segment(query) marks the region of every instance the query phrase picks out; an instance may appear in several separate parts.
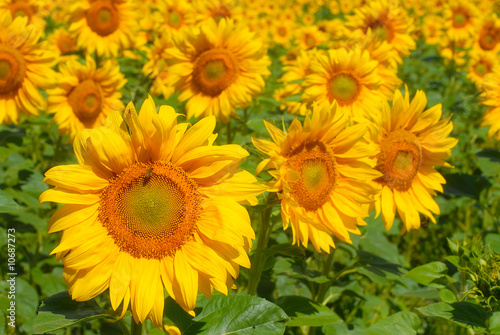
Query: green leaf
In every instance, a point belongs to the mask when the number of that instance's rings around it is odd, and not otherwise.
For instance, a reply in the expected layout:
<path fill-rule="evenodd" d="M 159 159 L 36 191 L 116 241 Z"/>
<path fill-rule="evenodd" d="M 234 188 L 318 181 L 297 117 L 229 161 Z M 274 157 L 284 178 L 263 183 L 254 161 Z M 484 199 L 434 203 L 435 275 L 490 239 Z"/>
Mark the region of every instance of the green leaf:
<path fill-rule="evenodd" d="M 457 299 L 455 295 L 451 290 L 447 289 L 443 289 L 439 291 L 439 294 L 442 301 L 448 303 L 453 303 L 457 302 Z"/>
<path fill-rule="evenodd" d="M 446 320 L 467 328 L 477 327 L 482 328 L 487 328 L 486 323 L 487 319 L 492 316 L 492 312 L 485 312 L 481 306 L 468 302 L 463 301 L 461 302 L 457 302 L 450 304 L 443 302 L 433 304 L 416 309 L 425 316 L 429 317 L 433 317 Z"/>
<path fill-rule="evenodd" d="M 490 318 L 490 328 L 489 326 L 490 331 L 494 334 L 500 334 L 500 311 L 498 312 L 494 312 L 492 316 Z"/>
<path fill-rule="evenodd" d="M 279 297 L 276 301 L 276 304 L 281 307 L 286 314 L 292 319 L 287 322 L 287 326 L 321 326 L 336 323 L 344 324 L 343 320 L 329 308 L 305 297 L 297 296 L 287 296 L 283 297 Z"/>
<path fill-rule="evenodd" d="M 107 314 L 104 310 L 97 305 L 94 300 L 79 302 L 72 300 L 67 292 L 61 292 L 48 298 L 43 301 L 35 321 L 34 328 L 35 333 L 40 334 L 51 332 L 55 330 L 71 326 L 83 322 L 87 322 L 96 319 L 104 318 L 113 319 L 111 315 Z"/>
<path fill-rule="evenodd" d="M 8 194 L 1 190 L 0 191 L 0 213 L 6 213 L 15 211 L 20 209 L 20 207 Z"/>
<path fill-rule="evenodd" d="M 500 253 L 500 236 L 499 234 L 489 233 L 485 238 L 485 244 L 490 244 L 492 250 L 497 253 Z"/>
<path fill-rule="evenodd" d="M 446 286 L 438 281 L 446 276 L 448 269 L 444 263 L 440 262 L 432 262 L 415 268 L 408 272 L 405 277 L 413 280 L 420 284 L 427 286 L 431 286 L 440 288 Z"/>
<path fill-rule="evenodd" d="M 421 323 L 419 318 L 417 314 L 410 312 L 399 312 L 381 320 L 377 322 L 367 329 L 360 331 L 360 333 L 370 335 L 391 335 L 395 334 L 402 335 L 415 335 Z"/>
<path fill-rule="evenodd" d="M 288 318 L 284 311 L 279 307 L 264 299 L 252 296 L 236 295 L 231 296 L 219 296 L 213 297 L 198 316 L 192 320 L 196 322 L 188 328 L 183 334 L 187 335 L 194 334 L 255 334 L 265 335 L 278 334 L 283 334 L 285 329 L 285 324 Z"/>
<path fill-rule="evenodd" d="M 482 190 L 491 186 L 491 183 L 482 175 L 472 175 L 460 173 L 454 174 L 448 174 L 444 175 L 447 183 L 443 186 L 445 194 L 449 194 L 457 196 L 465 196 L 477 199 L 479 200 L 479 195 Z"/>
<path fill-rule="evenodd" d="M 401 265 L 389 262 L 383 258 L 375 255 L 369 252 L 362 250 L 356 250 L 359 259 L 359 263 L 364 266 L 363 267 L 380 276 L 386 277 L 386 272 L 398 275 L 402 275 L 403 273 L 401 270 Z"/>

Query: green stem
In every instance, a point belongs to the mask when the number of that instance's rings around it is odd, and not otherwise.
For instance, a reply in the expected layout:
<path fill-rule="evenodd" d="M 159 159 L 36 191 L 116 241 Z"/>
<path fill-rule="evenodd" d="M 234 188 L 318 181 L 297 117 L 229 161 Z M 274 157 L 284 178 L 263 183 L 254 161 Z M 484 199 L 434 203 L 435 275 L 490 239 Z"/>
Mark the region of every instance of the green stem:
<path fill-rule="evenodd" d="M 272 224 L 270 224 L 270 218 L 272 211 L 273 203 L 276 198 L 276 193 L 270 193 L 267 198 L 266 206 L 262 213 L 261 225 L 259 229 L 258 235 L 257 244 L 252 260 L 252 266 L 249 273 L 248 294 L 251 295 L 255 295 L 257 290 L 258 283 L 259 283 L 266 260 L 266 256 L 264 250 L 267 246 L 271 231 L 272 231 Z"/>
<path fill-rule="evenodd" d="M 131 319 L 131 330 L 130 334 L 133 335 L 142 335 L 142 323 L 136 324 L 133 317 Z"/>
<path fill-rule="evenodd" d="M 123 319 L 119 319 L 117 322 L 117 323 L 121 330 L 123 335 L 130 335 L 130 332 L 127 327 Z M 132 319 L 132 323 L 134 323 L 133 318 Z"/>
<path fill-rule="evenodd" d="M 231 144 L 232 142 L 231 124 L 231 123 L 231 117 L 226 125 L 226 142 L 227 144 Z"/>
<path fill-rule="evenodd" d="M 328 277 L 328 276 L 330 272 L 334 254 L 335 249 L 334 249 L 330 251 L 330 253 L 325 258 L 323 255 L 322 272 L 322 276 Z M 320 284 L 317 292 L 313 300 L 319 303 L 322 303 L 323 299 L 324 299 L 325 295 L 332 283 L 329 281 Z"/>

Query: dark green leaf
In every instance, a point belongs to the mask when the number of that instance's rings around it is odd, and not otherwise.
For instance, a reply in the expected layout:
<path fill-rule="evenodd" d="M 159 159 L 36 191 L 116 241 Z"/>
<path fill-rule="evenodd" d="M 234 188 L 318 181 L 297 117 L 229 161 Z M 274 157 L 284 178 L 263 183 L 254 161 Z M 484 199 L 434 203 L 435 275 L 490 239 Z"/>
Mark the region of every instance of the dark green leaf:
<path fill-rule="evenodd" d="M 35 333 L 40 334 L 51 332 L 55 330 L 75 325 L 79 323 L 101 318 L 105 318 L 114 319 L 111 315 L 108 314 L 96 304 L 94 300 L 79 302 L 72 300 L 67 292 L 61 292 L 48 298 L 43 301 L 35 321 L 34 328 Z"/>
<path fill-rule="evenodd" d="M 359 259 L 359 263 L 365 268 L 380 276 L 384 277 L 386 276 L 386 272 L 398 275 L 402 275 L 404 273 L 401 271 L 402 267 L 398 264 L 389 262 L 383 258 L 363 250 L 356 250 Z"/>
<path fill-rule="evenodd" d="M 20 207 L 8 194 L 1 190 L 0 191 L 0 213 L 3 213 L 12 212 L 20 209 Z"/>
<path fill-rule="evenodd" d="M 213 297 L 198 316 L 192 320 L 196 322 L 188 328 L 183 334 L 189 335 L 192 334 L 259 334 L 264 335 L 279 334 L 283 334 L 285 329 L 285 324 L 288 318 L 284 311 L 279 307 L 264 299 L 252 296 L 234 295 L 232 296 L 221 296 Z"/>
<path fill-rule="evenodd" d="M 472 303 L 462 301 L 464 302 L 457 302 L 450 304 L 443 302 L 433 304 L 416 309 L 425 316 L 429 317 L 433 317 L 446 320 L 468 328 L 474 327 L 487 328 L 486 323 L 487 319 L 492 316 L 492 312 L 485 312 L 482 307 Z"/>
<path fill-rule="evenodd" d="M 431 286 L 440 288 L 445 286 L 438 280 L 445 277 L 448 269 L 445 263 L 439 262 L 432 262 L 415 268 L 408 272 L 405 277 L 413 280 L 420 284 L 427 286 Z"/>
<path fill-rule="evenodd" d="M 321 326 L 336 323 L 344 324 L 343 320 L 329 308 L 326 306 L 322 305 L 307 298 L 299 296 L 287 296 L 283 297 L 279 297 L 276 301 L 276 304 L 281 307 L 286 314 L 292 319 L 287 322 L 287 326 Z"/>
<path fill-rule="evenodd" d="M 472 175 L 460 173 L 456 174 L 450 174 L 444 175 L 446 182 L 444 186 L 444 193 L 453 195 L 458 196 L 465 196 L 473 198 L 479 199 L 480 191 L 491 186 L 491 184 L 484 176 L 480 175 Z"/>

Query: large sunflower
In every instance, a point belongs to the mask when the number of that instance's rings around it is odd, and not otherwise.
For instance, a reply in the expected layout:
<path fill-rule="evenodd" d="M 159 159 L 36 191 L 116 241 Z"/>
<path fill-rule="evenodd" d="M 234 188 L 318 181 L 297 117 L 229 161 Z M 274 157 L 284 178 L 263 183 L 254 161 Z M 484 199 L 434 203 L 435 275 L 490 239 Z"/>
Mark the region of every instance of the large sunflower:
<path fill-rule="evenodd" d="M 445 181 L 441 174 L 435 170 L 433 166 L 440 166 L 451 167 L 443 160 L 450 156 L 452 148 L 457 144 L 458 140 L 454 138 L 448 137 L 453 127 L 449 117 L 441 120 L 442 111 L 440 104 L 424 111 L 427 103 L 427 99 L 422 91 L 418 91 L 410 104 L 407 88 L 404 98 L 398 89 L 394 94 L 392 110 L 386 102 L 379 117 L 374 117 L 374 126 L 371 132 L 374 143 L 379 147 L 380 153 L 376 156 L 377 162 L 376 169 L 384 175 L 375 181 L 382 189 L 377 198 L 375 205 L 377 216 L 381 213 L 384 225 L 387 230 L 391 229 L 397 211 L 404 224 L 403 232 L 419 228 L 421 223 L 419 212 L 435 223 L 432 213 L 439 214 L 439 207 L 431 196 L 443 191 L 442 185 Z"/>
<path fill-rule="evenodd" d="M 0 16 L 0 123 L 19 123 L 20 113 L 37 115 L 39 110 L 45 110 L 45 100 L 38 88 L 47 88 L 54 84 L 55 78 L 55 73 L 50 67 L 55 64 L 56 54 L 47 47 L 46 43 L 37 43 L 40 37 L 40 32 L 34 25 L 27 25 L 27 17 L 19 17 L 12 20 L 10 12 L 4 12 Z"/>
<path fill-rule="evenodd" d="M 262 91 L 265 83 L 263 77 L 269 74 L 268 66 L 270 62 L 260 40 L 255 38 L 255 34 L 247 29 L 237 25 L 231 20 L 221 19 L 217 24 L 212 18 L 198 28 L 187 29 L 183 36 L 173 36 L 176 47 L 167 51 L 174 59 L 175 64 L 169 67 L 169 71 L 181 77 L 176 86 L 176 90 L 181 92 L 178 98 L 181 101 L 186 101 L 186 112 L 188 118 L 210 115 L 214 115 L 223 122 L 228 122 L 231 115 L 235 115 L 235 107 L 246 107 L 252 100 L 254 96 Z"/>
<path fill-rule="evenodd" d="M 29 24 L 34 25 L 37 29 L 42 31 L 45 29 L 46 23 L 45 18 L 50 12 L 44 8 L 44 2 L 39 0 L 0 0 L 0 15 L 3 15 L 3 11 L 6 10 L 10 12 L 12 17 L 15 18 L 19 16 L 27 18 Z"/>
<path fill-rule="evenodd" d="M 64 264 L 64 277 L 73 300 L 82 301 L 89 300 L 109 288 L 111 305 L 115 310 L 122 304 L 124 314 L 130 304 L 135 322 L 142 322 L 148 317 L 160 329 L 164 304 L 164 289 L 185 310 L 193 315 L 198 290 L 210 298 L 214 288 L 225 294 L 239 273 L 239 266 L 250 267 L 248 254 L 254 237 L 248 213 L 240 203 L 257 204 L 256 196 L 264 191 L 263 186 L 254 184 L 256 180 L 251 174 L 238 168 L 239 163 L 249 153 L 237 145 L 213 146 L 216 137 L 213 133 L 216 121 L 213 116 L 200 120 L 196 125 L 177 124 L 177 115 L 170 106 L 161 106 L 158 115 L 153 101 L 150 97 L 144 103 L 138 116 L 131 102 L 122 116 L 119 112 L 111 112 L 104 127 L 80 131 L 74 142 L 74 148 L 79 164 L 55 167 L 47 171 L 44 181 L 56 187 L 41 193 L 40 202 L 52 201 L 65 204 L 50 218 L 48 232 L 63 231 L 61 242 L 53 251 Z"/>
<path fill-rule="evenodd" d="M 368 51 L 363 51 L 357 47 L 348 51 L 344 48 L 333 50 L 329 50 L 326 55 L 318 54 L 311 60 L 310 69 L 310 73 L 306 76 L 303 84 L 304 90 L 302 97 L 303 101 L 307 103 L 319 102 L 320 103 L 326 101 L 330 103 L 337 101 L 340 111 L 347 114 L 356 120 L 364 119 L 367 114 L 377 113 L 379 106 L 384 99 L 382 94 L 379 89 L 382 82 L 377 70 L 378 62 L 370 58 Z"/>
<path fill-rule="evenodd" d="M 120 50 L 127 49 L 135 38 L 139 28 L 137 22 L 138 20 L 134 6 L 131 0 L 77 0 L 71 5 L 72 17 L 72 22 L 68 30 L 77 36 L 77 44 L 78 48 L 86 49 L 88 53 L 97 52 L 98 55 L 111 56 L 116 57 Z"/>
<path fill-rule="evenodd" d="M 54 113 L 54 120 L 58 125 L 60 134 L 69 134 L 72 141 L 77 132 L 86 128 L 94 128 L 104 124 L 107 115 L 116 110 L 123 110 L 124 105 L 121 101 L 122 95 L 120 91 L 126 81 L 117 64 L 110 60 L 104 61 L 98 69 L 92 57 L 87 57 L 86 66 L 75 60 L 68 61 L 59 66 L 60 71 L 57 88 L 47 90 L 49 96 L 47 100 L 47 113 Z"/>
<path fill-rule="evenodd" d="M 453 41 L 470 40 L 475 34 L 478 23 L 479 13 L 475 5 L 468 1 L 458 0 L 460 1 L 450 1 L 448 5 L 444 9 L 443 13 L 444 23 L 444 28 L 446 31 L 450 40 Z"/>
<path fill-rule="evenodd" d="M 367 157 L 376 155 L 376 147 L 362 139 L 367 130 L 366 124 L 359 124 L 347 127 L 349 118 L 338 110 L 335 102 L 332 106 L 326 102 L 320 105 L 314 105 L 312 115 L 307 113 L 303 126 L 296 118 L 291 124 L 286 134 L 268 122 L 264 122 L 274 142 L 252 138 L 255 147 L 270 157 L 262 161 L 257 168 L 257 172 L 270 167 L 269 173 L 276 179 L 271 184 L 270 191 L 276 191 L 281 199 L 281 213 L 285 230 L 291 225 L 293 233 L 293 242 L 307 246 L 309 240 L 319 252 L 323 250 L 327 252 L 334 246 L 331 234 L 346 242 L 351 242 L 349 233 L 359 234 L 358 225 L 366 224 L 362 219 L 368 215 L 368 206 L 377 190 L 366 182 L 382 175 L 373 169 L 375 162 Z"/>

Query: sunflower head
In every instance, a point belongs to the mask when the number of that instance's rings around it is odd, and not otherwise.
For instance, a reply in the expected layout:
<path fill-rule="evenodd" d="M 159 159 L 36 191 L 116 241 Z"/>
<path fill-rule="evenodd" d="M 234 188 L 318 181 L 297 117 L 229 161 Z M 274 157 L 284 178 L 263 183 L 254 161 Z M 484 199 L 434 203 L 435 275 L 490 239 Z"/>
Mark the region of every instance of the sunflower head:
<path fill-rule="evenodd" d="M 65 203 L 50 219 L 48 232 L 63 231 L 61 243 L 52 252 L 64 263 L 64 278 L 74 299 L 80 301 L 88 300 L 108 289 L 113 310 L 122 305 L 122 317 L 130 305 L 134 319 L 138 324 L 148 318 L 160 329 L 162 324 L 165 291 L 189 313 L 193 315 L 198 291 L 210 297 L 214 289 L 226 294 L 238 275 L 240 266 L 250 267 L 248 256 L 254 235 L 248 214 L 241 204 L 256 204 L 258 196 L 267 186 L 257 185 L 255 177 L 237 166 L 249 153 L 237 145 L 214 146 L 215 117 L 210 116 L 191 126 L 176 123 L 178 115 L 170 106 L 162 106 L 158 113 L 154 101 L 150 98 L 145 101 L 138 115 L 132 103 L 128 105 L 123 115 L 118 111 L 111 112 L 102 126 L 92 129 L 84 129 L 75 136 L 74 147 L 79 164 L 55 167 L 47 171 L 44 181 L 54 187 L 40 195 L 40 202 L 49 201 Z"/>

